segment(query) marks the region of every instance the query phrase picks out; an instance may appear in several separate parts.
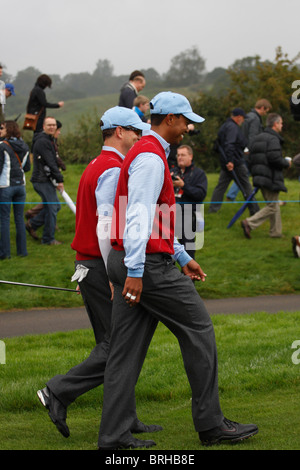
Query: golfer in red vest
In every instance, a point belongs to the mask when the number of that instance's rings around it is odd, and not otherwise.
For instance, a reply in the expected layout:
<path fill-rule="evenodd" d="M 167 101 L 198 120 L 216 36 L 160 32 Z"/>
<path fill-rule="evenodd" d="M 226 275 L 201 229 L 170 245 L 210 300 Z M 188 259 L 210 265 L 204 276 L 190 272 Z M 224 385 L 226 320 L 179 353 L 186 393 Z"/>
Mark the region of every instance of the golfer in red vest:
<path fill-rule="evenodd" d="M 188 129 L 188 123 L 202 123 L 204 119 L 193 112 L 190 103 L 184 96 L 171 92 L 161 92 L 150 102 L 151 130 L 127 153 L 122 166 L 115 201 L 115 213 L 111 234 L 112 247 L 108 259 L 108 275 L 114 286 L 114 295 L 110 351 L 105 372 L 104 400 L 98 445 L 101 451 L 122 448 L 150 447 L 156 444 L 151 440 L 139 441 L 132 435 L 131 428 L 135 403 L 135 386 L 158 321 L 162 322 L 177 338 L 181 349 L 184 364 L 192 391 L 192 414 L 195 428 L 202 443 L 209 445 L 225 440 L 238 442 L 257 433 L 257 425 L 242 425 L 225 418 L 220 408 L 218 388 L 217 353 L 213 325 L 203 302 L 195 288 L 193 280 L 205 280 L 205 275 L 198 263 L 187 254 L 174 236 L 175 216 L 174 207 L 175 203 L 173 186 L 167 162 L 170 144 L 179 145 Z M 175 260 L 182 268 L 182 272 L 174 265 Z"/>

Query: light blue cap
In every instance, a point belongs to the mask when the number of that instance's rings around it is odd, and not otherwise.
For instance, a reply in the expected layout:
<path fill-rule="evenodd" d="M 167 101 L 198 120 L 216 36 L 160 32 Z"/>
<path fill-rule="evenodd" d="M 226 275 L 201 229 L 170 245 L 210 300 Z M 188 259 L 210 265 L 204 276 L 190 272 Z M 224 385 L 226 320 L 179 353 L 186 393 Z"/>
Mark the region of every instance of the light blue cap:
<path fill-rule="evenodd" d="M 105 112 L 101 118 L 100 126 L 101 130 L 112 129 L 118 127 L 118 126 L 127 127 L 129 126 L 137 129 L 142 131 L 146 130 L 150 130 L 150 124 L 145 123 L 141 120 L 136 112 L 131 109 L 123 107 L 116 106 L 116 107 L 111 108 Z"/>
<path fill-rule="evenodd" d="M 205 119 L 193 112 L 192 108 L 188 99 L 184 96 L 180 94 L 169 91 L 166 92 L 162 92 L 155 96 L 150 102 L 150 113 L 153 114 L 165 115 L 172 114 L 180 114 L 184 116 L 192 122 L 197 123 L 202 123 Z"/>

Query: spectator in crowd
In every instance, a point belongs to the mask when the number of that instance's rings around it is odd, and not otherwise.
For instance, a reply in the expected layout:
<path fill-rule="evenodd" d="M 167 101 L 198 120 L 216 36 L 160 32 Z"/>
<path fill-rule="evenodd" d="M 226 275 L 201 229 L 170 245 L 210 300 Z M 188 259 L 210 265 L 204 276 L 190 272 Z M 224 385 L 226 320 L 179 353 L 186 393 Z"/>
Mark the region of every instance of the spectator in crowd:
<path fill-rule="evenodd" d="M 60 134 L 62 126 L 62 124 L 60 121 L 56 120 L 57 126 L 57 128 L 56 132 L 54 136 L 54 143 L 56 152 L 57 162 L 58 167 L 63 171 L 67 170 L 66 169 L 66 165 L 65 164 L 59 155 L 58 146 L 58 138 Z M 25 216 L 27 220 L 28 220 L 40 213 L 43 208 L 43 204 L 41 203 L 26 211 Z"/>
<path fill-rule="evenodd" d="M 149 110 L 149 100 L 146 96 L 140 95 L 134 99 L 133 106 L 134 111 L 135 111 L 143 122 L 150 122 L 150 120 L 146 118 L 147 111 Z"/>
<path fill-rule="evenodd" d="M 241 127 L 241 129 L 246 139 L 246 147 L 244 150 L 245 156 L 245 160 L 248 168 L 247 158 L 248 160 L 249 151 L 251 149 L 254 138 L 264 130 L 262 120 L 262 116 L 266 116 L 272 108 L 271 104 L 268 100 L 264 99 L 259 99 L 256 103 L 254 108 L 246 115 L 245 120 Z M 227 194 L 227 200 L 234 201 L 240 189 L 237 184 L 233 182 L 230 189 Z"/>
<path fill-rule="evenodd" d="M 143 90 L 146 84 L 146 81 L 144 75 L 141 71 L 136 70 L 132 72 L 129 78 L 129 81 L 125 83 L 121 89 L 120 93 L 119 102 L 119 106 L 128 108 L 132 109 L 134 100 L 137 96 L 139 92 Z"/>
<path fill-rule="evenodd" d="M 0 80 L 3 74 L 3 67 L 1 63 L 0 66 Z M 4 89 L 5 84 L 1 79 L 0 82 L 0 89 Z"/>
<path fill-rule="evenodd" d="M 292 247 L 293 253 L 296 258 L 300 258 L 300 237 L 297 235 L 292 237 Z"/>
<path fill-rule="evenodd" d="M 11 204 L 13 204 L 13 209 L 16 232 L 16 239 L 17 255 L 23 257 L 28 255 L 27 249 L 25 223 L 24 222 L 24 207 L 26 198 L 25 179 L 24 172 L 30 171 L 30 166 L 29 149 L 27 145 L 21 138 L 21 133 L 18 124 L 14 121 L 6 121 L 0 125 L 0 202 L 1 234 L 0 255 L 0 259 L 11 258 L 10 241 L 10 222 Z"/>
<path fill-rule="evenodd" d="M 39 133 L 43 130 L 43 126 L 44 120 L 46 116 L 46 108 L 60 108 L 64 106 L 64 102 L 62 101 L 55 103 L 49 103 L 46 98 L 45 90 L 48 86 L 50 89 L 52 84 L 52 80 L 47 74 L 43 74 L 38 77 L 35 85 L 30 94 L 29 100 L 27 106 L 27 113 L 32 114 L 39 114 L 39 117 L 36 128 L 35 133 Z"/>
<path fill-rule="evenodd" d="M 42 240 L 42 244 L 55 245 L 59 245 L 62 243 L 55 239 L 55 233 L 57 214 L 60 209 L 60 205 L 56 190 L 63 191 L 64 187 L 63 183 L 64 179 L 58 167 L 54 137 L 57 130 L 57 125 L 56 120 L 52 117 L 48 117 L 44 119 L 43 131 L 35 136 L 33 147 L 33 169 L 31 181 L 35 190 L 41 197 L 43 204 L 43 208 L 41 212 L 26 223 L 26 229 L 33 238 L 37 240 L 38 238 L 36 231 L 39 227 L 44 226 Z"/>
<path fill-rule="evenodd" d="M 5 89 L 5 82 L 1 80 L 0 81 L 0 124 L 5 121 L 4 113 L 5 95 L 4 97 Z M 0 79 L 1 79 L 3 72 L 3 68 L 1 64 L 0 65 Z"/>
<path fill-rule="evenodd" d="M 293 253 L 296 258 L 299 258 L 300 256 L 300 237 L 297 235 L 292 237 L 292 247 Z M 298 173 L 298 179 L 300 182 L 300 154 L 298 154 L 292 158 L 292 163 L 294 167 Z"/>
<path fill-rule="evenodd" d="M 7 98 L 8 98 L 15 95 L 14 85 L 9 83 L 7 83 L 4 85 L 4 89 L 0 90 L 0 123 L 4 122 L 5 118 L 5 113 L 4 111 Z"/>
<path fill-rule="evenodd" d="M 257 228 L 268 219 L 270 223 L 269 234 L 271 238 L 278 238 L 282 236 L 282 226 L 279 201 L 279 192 L 282 191 L 286 192 L 287 190 L 284 184 L 283 169 L 291 167 L 291 159 L 285 159 L 282 154 L 282 146 L 283 140 L 280 134 L 282 130 L 283 122 L 282 117 L 278 114 L 272 113 L 267 116 L 266 129 L 254 139 L 251 149 L 249 161 L 254 186 L 260 188 L 266 202 L 266 206 L 250 217 L 241 222 L 245 237 L 251 239 L 251 231 Z"/>
<path fill-rule="evenodd" d="M 188 145 L 180 145 L 177 150 L 177 167 L 171 172 L 175 194 L 177 214 L 176 219 L 180 226 L 181 237 L 178 235 L 179 242 L 184 245 L 186 252 L 193 258 L 195 258 L 195 249 L 196 217 L 196 211 L 197 203 L 203 202 L 207 193 L 207 178 L 205 172 L 201 169 L 196 167 L 193 162 L 193 149 Z"/>
<path fill-rule="evenodd" d="M 244 158 L 244 149 L 246 145 L 246 141 L 244 136 L 241 131 L 240 127 L 244 121 L 246 115 L 243 109 L 239 108 L 235 108 L 231 115 L 221 127 L 218 133 L 218 141 L 221 165 L 221 170 L 218 183 L 213 192 L 209 209 L 210 214 L 220 210 L 225 192 L 230 182 L 237 178 L 243 190 L 245 197 L 249 197 L 253 189 L 249 181 L 248 170 Z M 250 203 L 248 207 L 251 215 L 258 211 L 259 207 L 257 203 Z"/>

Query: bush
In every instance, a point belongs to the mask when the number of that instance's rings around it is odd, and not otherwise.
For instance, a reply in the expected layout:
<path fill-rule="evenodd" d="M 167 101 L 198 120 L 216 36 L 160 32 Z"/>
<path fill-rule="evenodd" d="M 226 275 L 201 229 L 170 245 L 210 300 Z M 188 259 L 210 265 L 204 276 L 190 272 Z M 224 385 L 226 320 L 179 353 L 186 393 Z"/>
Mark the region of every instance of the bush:
<path fill-rule="evenodd" d="M 82 115 L 78 120 L 75 126 L 74 131 L 60 137 L 59 142 L 59 152 L 64 161 L 70 163 L 88 163 L 100 153 L 100 150 L 103 144 L 102 135 L 99 125 L 99 118 L 96 108 L 92 112 Z"/>

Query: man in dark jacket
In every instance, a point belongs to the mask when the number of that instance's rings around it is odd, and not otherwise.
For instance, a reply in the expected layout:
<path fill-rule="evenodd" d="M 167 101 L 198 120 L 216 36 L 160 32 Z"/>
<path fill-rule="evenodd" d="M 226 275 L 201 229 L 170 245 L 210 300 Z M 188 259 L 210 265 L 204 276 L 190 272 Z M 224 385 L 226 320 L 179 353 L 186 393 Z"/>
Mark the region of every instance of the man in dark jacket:
<path fill-rule="evenodd" d="M 56 192 L 56 188 L 60 191 L 64 190 L 63 181 L 63 177 L 57 164 L 56 149 L 54 140 L 54 136 L 57 129 L 57 123 L 55 119 L 51 117 L 47 117 L 44 122 L 43 132 L 36 135 L 33 146 L 33 169 L 31 181 L 36 192 L 41 196 L 43 203 L 43 209 L 39 214 L 28 221 L 26 225 L 26 229 L 33 238 L 37 239 L 36 231 L 39 227 L 44 226 L 42 240 L 42 244 L 54 245 L 62 244 L 55 239 L 55 232 L 57 213 L 60 209 L 60 204 Z"/>
<path fill-rule="evenodd" d="M 235 108 L 231 115 L 221 127 L 218 133 L 218 140 L 221 165 L 221 170 L 219 180 L 212 196 L 209 212 L 217 212 L 221 207 L 223 198 L 226 190 L 230 182 L 237 177 L 242 190 L 245 197 L 249 197 L 253 189 L 249 181 L 248 172 L 244 158 L 244 150 L 246 146 L 246 141 L 240 128 L 244 121 L 246 115 L 243 109 L 239 108 Z M 258 211 L 259 207 L 257 203 L 252 203 L 248 205 L 251 216 Z"/>
<path fill-rule="evenodd" d="M 121 89 L 120 93 L 119 102 L 118 106 L 125 107 L 131 109 L 133 108 L 133 104 L 134 100 L 138 95 L 139 92 L 142 91 L 145 86 L 146 82 L 145 78 L 143 73 L 137 70 L 132 72 L 129 78 L 129 81 L 125 83 Z"/>
<path fill-rule="evenodd" d="M 207 193 L 207 178 L 205 172 L 201 169 L 194 166 L 193 161 L 193 149 L 187 145 L 180 145 L 177 150 L 177 166 L 171 171 L 175 193 L 177 215 L 176 219 L 180 226 L 176 228 L 180 231 L 179 242 L 184 245 L 186 252 L 193 258 L 195 258 L 195 232 L 197 231 L 196 222 L 196 218 L 200 211 L 197 211 L 197 205 L 203 202 Z"/>
<path fill-rule="evenodd" d="M 265 99 L 259 99 L 256 103 L 254 108 L 247 114 L 244 122 L 241 128 L 243 133 L 246 138 L 247 147 L 251 150 L 252 146 L 254 140 L 257 135 L 263 132 L 262 116 L 266 116 L 268 114 L 272 107 L 271 103 Z"/>
<path fill-rule="evenodd" d="M 254 186 L 260 188 L 267 205 L 254 215 L 242 221 L 241 224 L 246 238 L 251 238 L 251 230 L 255 229 L 268 219 L 270 222 L 270 237 L 277 238 L 282 236 L 282 227 L 279 200 L 279 191 L 288 192 L 284 184 L 284 179 L 282 170 L 291 166 L 291 161 L 282 157 L 282 147 L 283 139 L 279 134 L 282 130 L 283 122 L 281 116 L 275 113 L 270 113 L 266 121 L 267 126 L 264 132 L 257 136 L 254 140 L 251 151 L 249 161 Z"/>
<path fill-rule="evenodd" d="M 261 99 L 256 102 L 255 106 L 252 110 L 246 114 L 245 120 L 241 127 L 241 129 L 246 140 L 246 148 L 244 151 L 245 160 L 247 165 L 248 158 L 249 154 L 249 148 L 251 151 L 251 148 L 254 138 L 264 130 L 262 121 L 262 117 L 268 114 L 272 107 L 271 103 L 266 99 Z M 234 181 L 226 196 L 228 200 L 234 201 L 240 189 Z"/>

